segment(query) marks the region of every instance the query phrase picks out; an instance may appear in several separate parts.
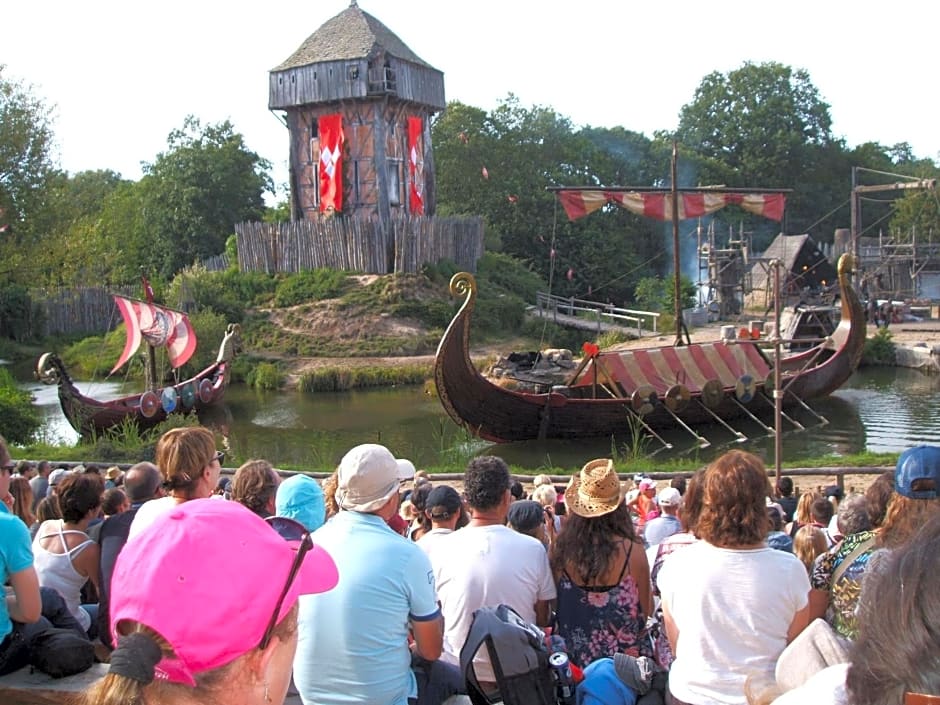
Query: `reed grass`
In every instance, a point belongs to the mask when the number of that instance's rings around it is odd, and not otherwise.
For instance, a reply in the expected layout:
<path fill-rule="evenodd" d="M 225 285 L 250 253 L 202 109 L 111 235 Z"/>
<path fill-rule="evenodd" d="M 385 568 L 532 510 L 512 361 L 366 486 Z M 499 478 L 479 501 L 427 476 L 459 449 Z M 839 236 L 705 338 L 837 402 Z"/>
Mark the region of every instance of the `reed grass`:
<path fill-rule="evenodd" d="M 305 392 L 332 392 L 366 388 L 405 385 L 416 385 L 425 383 L 432 374 L 430 364 L 407 364 L 387 367 L 379 366 L 345 367 L 324 367 L 303 373 L 298 382 L 298 388 Z"/>

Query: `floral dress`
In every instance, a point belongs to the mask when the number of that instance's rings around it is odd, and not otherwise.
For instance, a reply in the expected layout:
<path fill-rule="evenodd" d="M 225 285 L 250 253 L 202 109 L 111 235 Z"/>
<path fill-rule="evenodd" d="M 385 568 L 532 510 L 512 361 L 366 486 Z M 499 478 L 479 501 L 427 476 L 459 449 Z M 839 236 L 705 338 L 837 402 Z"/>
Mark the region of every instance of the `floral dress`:
<path fill-rule="evenodd" d="M 569 658 L 582 669 L 598 658 L 611 657 L 616 653 L 627 653 L 634 656 L 654 656 L 646 630 L 646 617 L 641 607 L 637 583 L 628 571 L 629 560 L 634 546 L 632 542 L 616 585 L 599 587 L 585 587 L 577 585 L 564 570 L 558 583 L 557 632 L 565 640 Z"/>

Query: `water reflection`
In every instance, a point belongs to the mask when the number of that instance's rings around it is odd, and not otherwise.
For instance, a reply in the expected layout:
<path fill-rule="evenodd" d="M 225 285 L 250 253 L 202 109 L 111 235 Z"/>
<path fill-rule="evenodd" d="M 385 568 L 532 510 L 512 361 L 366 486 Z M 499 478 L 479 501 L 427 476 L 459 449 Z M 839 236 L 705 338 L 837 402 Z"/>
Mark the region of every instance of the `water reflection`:
<path fill-rule="evenodd" d="M 331 468 L 348 448 L 362 442 L 381 442 L 422 466 L 461 459 L 477 452 L 496 454 L 515 465 L 532 469 L 555 466 L 574 468 L 590 458 L 612 455 L 612 439 L 530 442 L 495 445 L 469 438 L 446 417 L 437 399 L 416 387 L 336 393 L 261 392 L 238 385 L 227 390 L 226 404 L 204 415 L 201 421 L 220 430 L 236 458 L 265 457 L 277 463 L 320 469 Z M 864 451 L 898 451 L 918 443 L 940 443 L 940 378 L 901 368 L 864 368 L 833 396 L 813 403 L 813 408 L 830 421 L 823 426 L 806 410 L 790 414 L 808 429 L 799 432 L 784 420 L 783 450 L 787 461 L 830 453 L 847 454 Z M 655 454 L 664 460 L 681 454 L 706 462 L 730 447 L 743 447 L 773 461 L 774 442 L 759 425 L 751 421 L 734 423 L 749 439 L 740 445 L 729 431 L 717 426 L 700 430 L 713 446 L 700 451 L 689 434 L 678 430 L 666 436 L 675 448 Z M 24 383 L 35 396 L 46 420 L 45 437 L 73 443 L 77 437 L 59 410 L 55 387 Z M 117 384 L 100 383 L 90 392 L 101 397 L 118 396 L 121 392 Z M 616 452 L 630 454 L 630 442 L 623 439 L 616 441 Z M 654 441 L 646 445 L 647 452 L 657 449 Z"/>

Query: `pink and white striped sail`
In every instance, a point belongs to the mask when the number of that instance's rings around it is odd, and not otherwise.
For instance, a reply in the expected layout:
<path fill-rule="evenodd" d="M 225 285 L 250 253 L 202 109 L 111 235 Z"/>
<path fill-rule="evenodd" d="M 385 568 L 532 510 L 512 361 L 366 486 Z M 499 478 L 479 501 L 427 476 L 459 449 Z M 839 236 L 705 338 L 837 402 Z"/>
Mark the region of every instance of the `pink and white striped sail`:
<path fill-rule="evenodd" d="M 187 362 L 195 351 L 197 342 L 195 333 L 187 317 L 182 313 L 144 302 L 117 296 L 113 296 L 126 326 L 126 342 L 123 352 L 110 374 L 116 372 L 137 350 L 142 340 L 154 347 L 166 348 L 170 365 L 174 368 L 178 368 Z"/>

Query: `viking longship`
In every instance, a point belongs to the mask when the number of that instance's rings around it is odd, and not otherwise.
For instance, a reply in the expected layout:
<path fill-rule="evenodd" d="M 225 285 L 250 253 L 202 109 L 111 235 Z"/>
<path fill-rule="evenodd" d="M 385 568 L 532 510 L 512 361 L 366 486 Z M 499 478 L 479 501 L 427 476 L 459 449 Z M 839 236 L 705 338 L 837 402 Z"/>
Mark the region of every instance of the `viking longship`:
<path fill-rule="evenodd" d="M 774 357 L 756 340 L 739 340 L 603 352 L 588 345 L 580 365 L 565 384 L 535 392 L 506 389 L 485 378 L 472 363 L 469 353 L 469 330 L 477 293 L 475 278 L 467 273 L 457 273 L 450 282 L 451 295 L 464 297 L 463 304 L 447 328 L 438 347 L 434 369 L 437 392 L 447 413 L 459 424 L 478 437 L 495 442 L 551 438 L 573 438 L 624 435 L 638 427 L 656 436 L 665 429 L 685 428 L 703 445 L 708 445 L 696 429 L 708 424 L 725 426 L 742 439 L 741 431 L 732 427 L 736 419 L 749 418 L 771 432 L 764 420 L 774 416 L 775 390 L 779 390 L 784 410 L 799 406 L 809 409 L 806 401 L 831 394 L 849 378 L 859 363 L 865 338 L 865 314 L 850 279 L 853 262 L 849 255 L 843 255 L 837 267 L 841 300 L 841 319 L 835 331 L 810 349 L 780 360 L 780 385 L 775 386 Z"/>
<path fill-rule="evenodd" d="M 134 422 L 141 428 L 154 427 L 172 413 L 190 413 L 221 402 L 230 379 L 230 367 L 239 343 L 239 326 L 232 324 L 227 327 L 216 361 L 192 377 L 162 386 L 157 377 L 156 350 L 164 348 L 169 365 L 175 370 L 183 366 L 195 352 L 197 344 L 196 336 L 186 314 L 153 303 L 151 290 L 145 282 L 148 301 L 141 301 L 118 296 L 113 297 L 125 323 L 126 341 L 123 351 L 110 373 L 114 373 L 133 357 L 141 345 L 145 345 L 147 359 L 145 391 L 107 400 L 97 399 L 82 393 L 76 386 L 59 356 L 54 353 L 44 353 L 38 360 L 35 372 L 36 378 L 47 384 L 57 384 L 60 404 L 66 418 L 74 429 L 84 435 L 105 431 L 128 421 Z"/>

